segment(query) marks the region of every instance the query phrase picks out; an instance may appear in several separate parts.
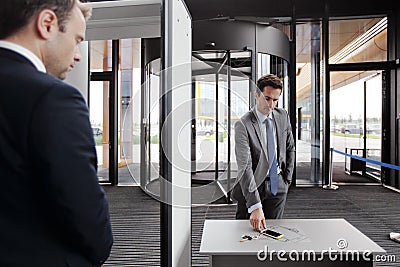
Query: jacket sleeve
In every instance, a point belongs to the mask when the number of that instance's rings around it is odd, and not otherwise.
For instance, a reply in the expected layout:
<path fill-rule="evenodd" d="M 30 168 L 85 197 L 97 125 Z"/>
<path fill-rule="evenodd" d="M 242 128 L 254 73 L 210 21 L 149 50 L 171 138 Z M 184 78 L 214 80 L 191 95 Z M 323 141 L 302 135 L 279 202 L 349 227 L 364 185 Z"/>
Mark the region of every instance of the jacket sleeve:
<path fill-rule="evenodd" d="M 260 198 L 253 172 L 252 167 L 252 161 L 248 136 L 245 126 L 241 120 L 235 123 L 235 154 L 238 167 L 237 180 L 240 184 L 241 190 L 246 202 L 247 209 L 248 208 L 257 203 L 260 202 Z"/>
<path fill-rule="evenodd" d="M 285 177 L 286 181 L 290 184 L 292 180 L 293 170 L 294 170 L 295 158 L 295 145 L 291 126 L 288 114 L 286 112 L 287 127 L 285 131 L 286 133 L 286 162 Z"/>
<path fill-rule="evenodd" d="M 62 233 L 64 239 L 68 241 L 73 248 L 93 263 L 94 266 L 99 266 L 108 258 L 113 241 L 109 213 L 108 204 L 103 190 L 98 183 L 97 172 L 97 160 L 93 135 L 91 128 L 87 106 L 81 94 L 75 89 L 60 81 L 56 81 L 39 99 L 33 112 L 29 132 L 32 154 L 35 159 L 34 165 L 38 174 L 38 181 L 44 189 L 46 204 L 57 231 Z"/>

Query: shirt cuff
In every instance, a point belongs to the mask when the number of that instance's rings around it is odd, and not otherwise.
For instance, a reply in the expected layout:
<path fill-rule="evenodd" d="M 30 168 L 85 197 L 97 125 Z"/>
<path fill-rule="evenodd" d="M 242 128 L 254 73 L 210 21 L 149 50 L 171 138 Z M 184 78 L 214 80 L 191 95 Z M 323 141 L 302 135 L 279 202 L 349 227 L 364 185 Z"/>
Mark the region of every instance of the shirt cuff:
<path fill-rule="evenodd" d="M 250 213 L 250 214 L 255 210 L 261 208 L 262 208 L 262 206 L 261 202 L 259 202 L 255 204 L 248 208 L 248 213 Z"/>

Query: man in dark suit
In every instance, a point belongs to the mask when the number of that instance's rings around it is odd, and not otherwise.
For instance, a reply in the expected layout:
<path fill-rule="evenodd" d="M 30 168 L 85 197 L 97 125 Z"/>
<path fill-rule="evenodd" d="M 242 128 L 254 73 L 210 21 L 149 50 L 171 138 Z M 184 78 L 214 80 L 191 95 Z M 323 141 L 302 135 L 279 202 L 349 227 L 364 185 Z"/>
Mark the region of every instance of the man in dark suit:
<path fill-rule="evenodd" d="M 265 219 L 277 219 L 282 218 L 288 190 L 291 180 L 294 167 L 295 149 L 291 126 L 287 112 L 280 108 L 276 108 L 279 97 L 282 92 L 282 82 L 276 75 L 266 74 L 257 81 L 257 89 L 254 93 L 256 100 L 256 106 L 242 117 L 235 125 L 235 153 L 238 166 L 237 183 L 233 191 L 233 197 L 238 201 L 236 219 L 249 219 L 253 228 L 259 231 L 266 226 Z"/>
<path fill-rule="evenodd" d="M 28 1 L 2 0 L 0 12 L 0 205 L 0 266 L 60 267 L 65 266 L 93 267 L 102 265 L 109 255 L 113 241 L 110 223 L 108 206 L 104 192 L 98 183 L 96 152 L 86 104 L 79 91 L 61 81 L 80 58 L 78 44 L 84 39 L 87 19 L 90 15 L 91 9 L 77 0 L 32 0 Z"/>

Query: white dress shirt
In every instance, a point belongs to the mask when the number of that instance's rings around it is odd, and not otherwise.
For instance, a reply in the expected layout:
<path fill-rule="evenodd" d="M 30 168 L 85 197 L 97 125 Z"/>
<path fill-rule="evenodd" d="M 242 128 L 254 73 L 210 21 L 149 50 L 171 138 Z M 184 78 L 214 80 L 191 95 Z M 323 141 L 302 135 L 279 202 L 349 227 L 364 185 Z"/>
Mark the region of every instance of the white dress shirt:
<path fill-rule="evenodd" d="M 275 143 L 275 153 L 277 156 L 277 140 L 276 129 L 272 112 L 268 115 L 268 116 L 260 112 L 257 108 L 258 107 L 254 107 L 254 109 L 257 119 L 261 133 L 263 137 L 262 140 L 264 140 L 264 144 L 266 148 L 267 144 L 266 121 L 264 120 L 268 119 L 272 120 L 271 127 L 272 125 L 274 135 Z M 255 210 L 259 208 L 263 208 L 261 202 L 259 202 L 255 204 L 248 208 L 248 213 L 252 213 Z M 279 162 L 278 164 L 278 174 L 280 173 Z"/>

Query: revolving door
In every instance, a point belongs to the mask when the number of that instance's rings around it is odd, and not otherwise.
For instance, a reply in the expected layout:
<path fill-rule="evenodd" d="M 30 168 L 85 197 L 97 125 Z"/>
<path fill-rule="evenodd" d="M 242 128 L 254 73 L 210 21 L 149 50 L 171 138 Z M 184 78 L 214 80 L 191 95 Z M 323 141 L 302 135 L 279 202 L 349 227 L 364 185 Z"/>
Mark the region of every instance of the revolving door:
<path fill-rule="evenodd" d="M 255 105 L 253 93 L 255 88 L 255 81 L 264 74 L 271 73 L 275 74 L 282 79 L 284 88 L 278 106 L 288 109 L 289 80 L 288 76 L 289 62 L 289 40 L 284 33 L 274 28 L 248 23 L 229 23 L 195 22 L 193 26 L 192 81 L 192 94 L 191 111 L 191 125 L 192 131 L 191 146 L 192 202 L 195 206 L 213 203 L 225 203 L 231 201 L 230 192 L 235 182 L 237 170 L 235 155 L 235 141 L 234 124 Z M 158 121 L 159 107 L 159 80 L 160 63 L 157 45 L 157 39 L 143 39 L 142 44 L 142 54 L 145 71 L 143 75 L 143 86 L 142 137 L 144 151 L 141 161 L 141 187 L 148 193 L 156 197 L 159 196 L 159 156 L 158 131 L 159 127 L 163 122 Z M 236 34 L 231 36 L 231 40 L 221 32 L 235 32 L 245 35 L 238 39 Z M 273 44 L 268 40 L 274 40 Z"/>

